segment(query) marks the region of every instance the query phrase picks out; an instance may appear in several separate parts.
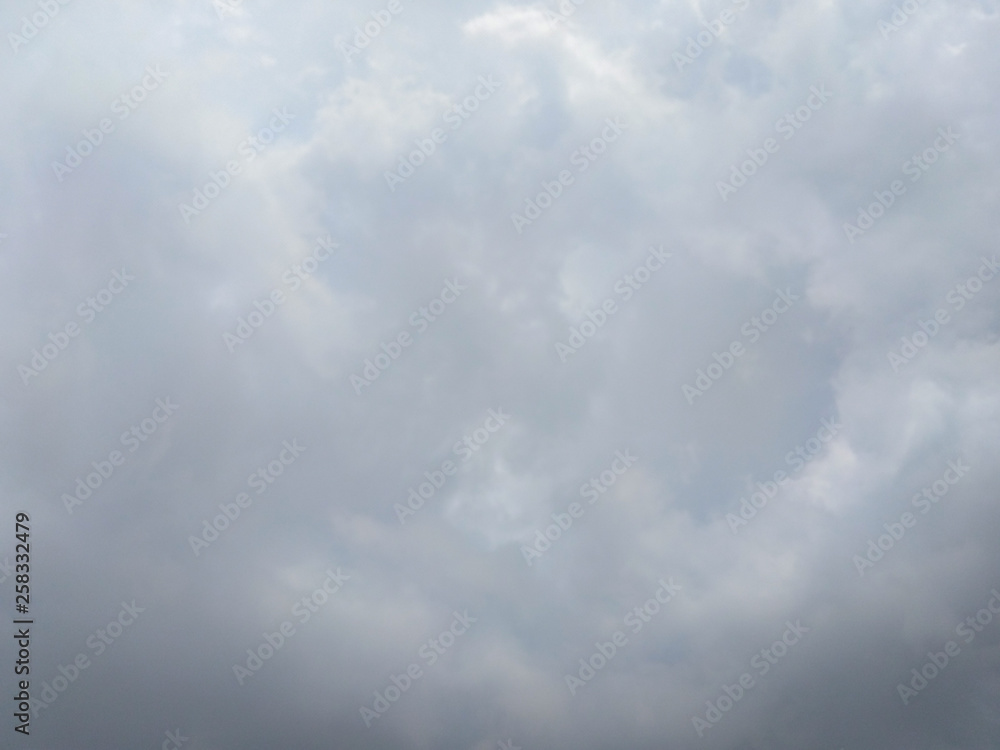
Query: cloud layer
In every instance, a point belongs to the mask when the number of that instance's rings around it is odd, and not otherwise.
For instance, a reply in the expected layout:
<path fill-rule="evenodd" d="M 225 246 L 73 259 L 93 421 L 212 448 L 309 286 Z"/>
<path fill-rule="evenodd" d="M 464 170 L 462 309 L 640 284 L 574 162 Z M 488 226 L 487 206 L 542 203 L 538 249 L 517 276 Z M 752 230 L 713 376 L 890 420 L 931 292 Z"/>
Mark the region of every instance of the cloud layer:
<path fill-rule="evenodd" d="M 8 44 L 0 72 L 2 356 L 3 608 L 15 619 L 15 514 L 31 517 L 31 738 L 4 729 L 18 747 L 350 748 L 634 748 L 979 750 L 1000 745 L 998 483 L 994 457 L 1000 445 L 1000 249 L 997 238 L 998 7 L 994 0 L 792 4 L 773 0 L 722 2 L 353 3 L 185 0 L 172 3 L 17 1 L 0 12 Z M 3 669 L 14 669 L 18 648 L 7 640 Z"/>

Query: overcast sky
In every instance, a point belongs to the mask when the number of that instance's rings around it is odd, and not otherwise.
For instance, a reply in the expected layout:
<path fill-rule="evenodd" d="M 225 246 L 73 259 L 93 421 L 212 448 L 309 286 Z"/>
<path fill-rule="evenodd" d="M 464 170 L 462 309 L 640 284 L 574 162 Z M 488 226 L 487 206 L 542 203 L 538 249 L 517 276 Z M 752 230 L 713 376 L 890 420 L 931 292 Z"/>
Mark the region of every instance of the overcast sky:
<path fill-rule="evenodd" d="M 0 357 L 0 611 L 30 620 L 30 675 L 15 677 L 18 639 L 3 638 L 4 748 L 559 750 L 702 748 L 706 750 L 984 750 L 1000 747 L 1000 472 L 1000 241 L 998 231 L 1000 8 L 995 0 L 841 2 L 764 0 L 363 1 L 189 0 L 11 0 L 0 11 Z M 15 613 L 15 515 L 30 517 L 30 612 Z M 30 681 L 30 736 L 17 733 L 16 678 Z"/>

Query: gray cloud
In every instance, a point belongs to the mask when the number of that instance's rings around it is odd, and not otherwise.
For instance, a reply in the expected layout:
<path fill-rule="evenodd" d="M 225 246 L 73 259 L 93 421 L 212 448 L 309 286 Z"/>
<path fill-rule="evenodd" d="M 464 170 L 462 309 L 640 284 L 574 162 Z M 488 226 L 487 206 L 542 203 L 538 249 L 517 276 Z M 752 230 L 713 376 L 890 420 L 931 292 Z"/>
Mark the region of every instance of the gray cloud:
<path fill-rule="evenodd" d="M 2 608 L 15 620 L 15 514 L 30 515 L 30 739 L 6 725 L 10 746 L 158 747 L 180 733 L 184 749 L 291 747 L 590 748 L 989 748 L 997 745 L 996 622 L 988 615 L 997 578 L 997 290 L 989 266 L 996 262 L 996 2 L 908 3 L 904 20 L 891 4 L 571 2 L 292 4 L 245 0 L 224 11 L 215 2 L 63 4 L 21 1 L 0 12 L 8 41 L 0 76 L 4 200 L 0 202 L 3 424 Z M 416 663 L 420 672 L 377 719 L 363 714 Z M 439 654 L 431 644 L 459 613 L 476 619 Z M 911 680 L 951 642 L 954 655 L 917 691 Z M 933 489 L 956 460 L 970 468 L 941 494 Z M 144 610 L 114 638 L 120 611 L 133 602 Z M 653 247 L 671 255 L 660 267 L 638 273 Z M 914 343 L 940 309 L 948 316 L 921 347 Z M 650 608 L 665 580 L 680 587 L 667 604 Z M 348 576 L 334 594 L 318 596 L 331 573 Z M 776 294 L 798 298 L 769 321 Z M 2 664 L 13 671 L 19 649 L 8 639 Z M 611 469 L 619 451 L 636 457 L 624 472 Z M 287 441 L 304 447 L 293 461 L 280 459 Z M 135 278 L 118 292 L 108 282 L 123 271 Z M 158 420 L 157 398 L 178 407 Z"/>

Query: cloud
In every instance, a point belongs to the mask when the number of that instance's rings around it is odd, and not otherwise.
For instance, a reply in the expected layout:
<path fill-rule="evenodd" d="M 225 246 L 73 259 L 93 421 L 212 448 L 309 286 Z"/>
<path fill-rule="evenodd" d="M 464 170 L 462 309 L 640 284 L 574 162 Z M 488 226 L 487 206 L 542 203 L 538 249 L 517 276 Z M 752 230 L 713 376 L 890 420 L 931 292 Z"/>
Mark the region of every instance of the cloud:
<path fill-rule="evenodd" d="M 0 28 L 26 40 L 8 48 L 0 79 L 4 200 L 0 204 L 3 518 L 30 517 L 30 736 L 48 748 L 154 746 L 176 731 L 192 749 L 288 747 L 595 748 L 991 747 L 996 744 L 995 621 L 984 624 L 997 579 L 998 342 L 996 269 L 995 2 L 875 4 L 583 2 L 298 4 L 186 1 L 165 9 L 149 3 L 18 3 L 0 12 Z M 951 639 L 961 650 L 905 702 L 899 690 Z M 14 536 L 0 550 L 0 589 L 15 603 Z M 169 74 L 121 117 L 121 105 L 157 64 Z M 117 637 L 111 624 L 131 601 L 146 610 Z M 669 603 L 650 608 L 664 579 L 681 587 Z M 941 494 L 942 476 L 957 461 L 971 468 Z M 477 619 L 459 637 L 446 638 L 457 612 Z M 121 270 L 135 277 L 121 293 L 100 293 Z M 349 576 L 333 595 L 318 595 L 333 570 Z M 166 422 L 156 421 L 157 398 L 179 405 Z M 280 457 L 293 440 L 305 448 L 291 463 Z M 790 646 L 789 623 L 808 629 Z"/>

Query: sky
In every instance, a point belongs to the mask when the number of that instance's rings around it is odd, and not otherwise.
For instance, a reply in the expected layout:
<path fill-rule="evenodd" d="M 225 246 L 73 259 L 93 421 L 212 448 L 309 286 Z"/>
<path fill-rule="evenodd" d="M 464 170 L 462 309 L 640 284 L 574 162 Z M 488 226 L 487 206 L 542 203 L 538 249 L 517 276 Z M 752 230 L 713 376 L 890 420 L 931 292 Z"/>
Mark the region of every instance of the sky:
<path fill-rule="evenodd" d="M 1000 242 L 998 238 L 1000 7 L 995 0 L 836 2 L 648 0 L 367 0 L 348 3 L 260 0 L 11 0 L 0 9 L 0 529 L 0 608 L 9 628 L 1 646 L 5 748 L 580 750 L 685 748 L 711 750 L 984 750 L 1000 747 L 1000 471 Z"/>

